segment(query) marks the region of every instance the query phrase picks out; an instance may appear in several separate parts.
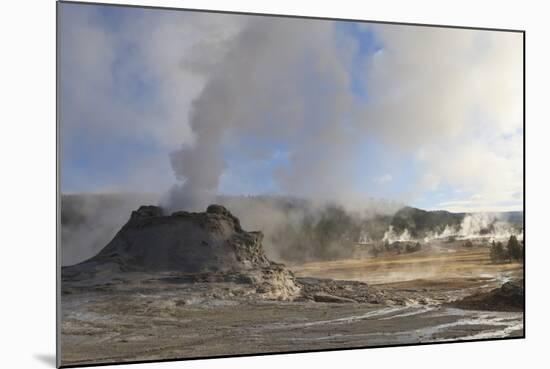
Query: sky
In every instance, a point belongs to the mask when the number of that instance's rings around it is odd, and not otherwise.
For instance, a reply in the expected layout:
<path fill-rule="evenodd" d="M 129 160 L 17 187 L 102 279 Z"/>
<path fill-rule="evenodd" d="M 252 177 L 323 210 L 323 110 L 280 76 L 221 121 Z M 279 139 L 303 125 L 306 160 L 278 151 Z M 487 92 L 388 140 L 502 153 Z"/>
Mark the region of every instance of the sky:
<path fill-rule="evenodd" d="M 287 195 L 357 204 L 363 199 L 388 199 L 427 209 L 443 209 L 451 211 L 494 211 L 523 210 L 523 145 L 522 66 L 523 39 L 521 33 L 235 15 L 61 3 L 59 21 L 61 189 L 63 193 L 104 192 L 135 192 L 164 193 L 177 207 L 195 207 L 214 194 L 249 195 Z"/>

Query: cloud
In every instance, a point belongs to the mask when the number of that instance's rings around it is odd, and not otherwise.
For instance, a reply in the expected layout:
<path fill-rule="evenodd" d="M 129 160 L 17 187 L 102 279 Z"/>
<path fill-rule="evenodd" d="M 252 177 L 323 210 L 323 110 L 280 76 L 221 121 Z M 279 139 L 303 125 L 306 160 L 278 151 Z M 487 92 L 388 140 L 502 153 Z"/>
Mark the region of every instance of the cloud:
<path fill-rule="evenodd" d="M 62 4 L 60 17 L 61 113 L 62 161 L 70 161 L 79 154 L 91 161 L 103 156 L 121 168 L 115 187 L 129 189 L 165 190 L 177 181 L 166 201 L 173 207 L 201 208 L 223 188 L 257 190 L 256 184 L 242 175 L 245 162 L 259 175 L 272 177 L 265 181 L 273 192 L 353 203 L 375 191 L 372 183 L 392 183 L 392 196 L 412 202 L 447 187 L 459 191 L 435 204 L 443 207 L 467 200 L 471 206 L 521 206 L 523 189 L 522 72 L 522 35 L 514 33 L 390 25 L 357 25 L 374 38 L 376 46 L 363 51 L 360 32 L 344 32 L 338 22 L 282 18 L 254 17 L 221 14 L 157 11 L 143 9 L 113 8 L 114 19 L 105 16 L 105 6 Z M 360 147 L 367 142 L 376 142 L 387 155 L 364 157 Z M 362 170 L 381 162 L 380 178 L 361 176 Z M 403 157 L 415 172 L 403 180 Z M 141 153 L 149 159 L 132 160 L 133 153 Z M 124 156 L 105 147 L 127 150 Z M 88 167 L 78 167 L 83 174 Z"/>
<path fill-rule="evenodd" d="M 145 148 L 153 151 L 147 160 L 122 160 L 123 155 L 111 155 L 112 164 L 126 168 L 108 189 L 131 190 L 156 187 L 157 192 L 165 190 L 174 182 L 167 155 L 183 143 L 191 143 L 194 138 L 188 119 L 191 102 L 200 92 L 206 83 L 209 65 L 222 57 L 226 40 L 239 31 L 245 21 L 242 17 L 195 13 L 154 11 L 145 9 L 119 8 L 65 3 L 60 5 L 60 117 L 62 161 L 68 162 L 81 153 L 88 160 L 93 160 L 103 151 L 105 146 L 120 147 L 121 152 L 138 151 Z M 141 182 L 150 182 L 145 186 L 135 186 L 130 179 L 138 176 Z"/>
<path fill-rule="evenodd" d="M 417 157 L 419 179 L 400 194 L 409 201 L 444 186 L 459 188 L 466 193 L 482 191 L 484 198 L 500 204 L 511 192 L 522 192 L 521 34 L 396 26 L 368 26 L 376 35 L 382 47 L 365 60 L 366 88 L 369 98 L 365 104 L 354 95 L 351 82 L 357 73 L 350 66 L 349 56 L 358 51 L 348 39 L 346 50 L 338 47 L 334 23 L 262 18 L 249 24 L 230 46 L 230 51 L 219 68 L 214 70 L 204 91 L 194 103 L 192 126 L 199 138 L 194 147 L 185 146 L 172 156 L 173 167 L 181 180 L 186 181 L 175 193 L 186 193 L 187 199 L 179 197 L 180 205 L 189 206 L 189 198 L 200 199 L 200 207 L 216 192 L 222 174 L 231 170 L 223 159 L 223 145 L 242 135 L 249 134 L 260 139 L 270 138 L 285 146 L 289 153 L 289 165 L 276 171 L 281 191 L 301 196 L 330 198 L 345 201 L 360 196 L 351 184 L 357 176 L 357 147 L 366 136 L 386 143 L 390 150 Z M 386 184 L 391 179 L 386 176 L 374 180 Z"/>
<path fill-rule="evenodd" d="M 383 175 L 378 177 L 374 178 L 375 182 L 380 183 L 378 184 L 383 184 L 391 182 L 393 179 L 392 175 L 387 173 Z"/>
<path fill-rule="evenodd" d="M 510 193 L 522 193 L 522 154 L 522 35 L 517 33 L 402 26 L 369 25 L 376 33 L 382 46 L 366 63 L 367 85 L 372 100 L 361 111 L 365 132 L 373 133 L 396 150 L 416 156 L 422 174 L 413 186 L 417 195 L 435 190 L 441 186 L 451 186 L 470 193 L 479 192 L 487 202 L 478 205 L 496 204 L 505 200 Z"/>

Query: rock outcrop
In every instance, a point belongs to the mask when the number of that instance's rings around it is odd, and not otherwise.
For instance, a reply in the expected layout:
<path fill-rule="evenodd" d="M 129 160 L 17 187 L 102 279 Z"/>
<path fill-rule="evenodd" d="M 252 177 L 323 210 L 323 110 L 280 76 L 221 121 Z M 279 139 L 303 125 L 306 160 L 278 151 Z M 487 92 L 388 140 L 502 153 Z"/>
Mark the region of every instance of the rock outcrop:
<path fill-rule="evenodd" d="M 178 274 L 199 276 L 212 275 L 217 280 L 234 279 L 254 285 L 259 293 L 275 298 L 289 298 L 299 292 L 291 272 L 282 265 L 268 259 L 262 246 L 263 233 L 259 232 L 248 232 L 242 229 L 239 220 L 224 207 L 219 205 L 210 205 L 205 212 L 195 213 L 180 211 L 165 216 L 162 208 L 155 206 L 142 206 L 131 214 L 130 220 L 124 225 L 109 244 L 95 256 L 79 264 L 61 269 L 64 281 L 92 278 L 98 275 L 134 273 L 158 273 L 173 272 Z"/>
<path fill-rule="evenodd" d="M 523 281 L 516 282 L 505 282 L 500 288 L 494 289 L 486 293 L 481 293 L 468 296 L 461 300 L 454 302 L 452 305 L 460 308 L 472 310 L 506 311 L 524 311 L 524 292 Z"/>

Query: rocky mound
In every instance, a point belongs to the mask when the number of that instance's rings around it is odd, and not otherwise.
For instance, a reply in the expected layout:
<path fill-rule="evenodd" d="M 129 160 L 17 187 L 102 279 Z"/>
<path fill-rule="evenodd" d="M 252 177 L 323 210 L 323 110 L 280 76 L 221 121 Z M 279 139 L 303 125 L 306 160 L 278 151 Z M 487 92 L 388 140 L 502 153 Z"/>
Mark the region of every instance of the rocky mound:
<path fill-rule="evenodd" d="M 163 215 L 162 208 L 155 206 L 142 206 L 137 210 L 132 212 L 130 220 L 121 229 L 110 243 L 94 257 L 80 264 L 85 265 L 111 263 L 117 263 L 123 271 L 174 271 L 191 273 L 229 271 L 266 267 L 270 265 L 261 244 L 263 236 L 261 232 L 247 232 L 242 229 L 238 219 L 222 206 L 210 205 L 205 213 L 176 212 L 170 215 Z"/>
<path fill-rule="evenodd" d="M 472 310 L 506 311 L 524 311 L 524 292 L 523 281 L 519 282 L 506 282 L 499 288 L 490 291 L 486 293 L 481 293 L 466 297 L 464 299 L 454 302 L 453 305 L 460 308 Z"/>
<path fill-rule="evenodd" d="M 183 275 L 218 275 L 239 275 L 243 277 L 238 280 L 246 281 L 258 287 L 258 292 L 272 296 L 286 298 L 298 292 L 299 288 L 294 283 L 294 276 L 283 265 L 270 261 L 265 254 L 262 245 L 263 234 L 259 232 L 248 232 L 243 230 L 238 219 L 221 205 L 210 205 L 205 212 L 195 213 L 182 211 L 164 215 L 162 208 L 155 206 L 142 206 L 131 214 L 130 220 L 125 224 L 110 243 L 95 256 L 79 264 L 61 269 L 64 282 L 115 274 L 119 276 L 128 272 L 156 273 L 173 272 Z"/>

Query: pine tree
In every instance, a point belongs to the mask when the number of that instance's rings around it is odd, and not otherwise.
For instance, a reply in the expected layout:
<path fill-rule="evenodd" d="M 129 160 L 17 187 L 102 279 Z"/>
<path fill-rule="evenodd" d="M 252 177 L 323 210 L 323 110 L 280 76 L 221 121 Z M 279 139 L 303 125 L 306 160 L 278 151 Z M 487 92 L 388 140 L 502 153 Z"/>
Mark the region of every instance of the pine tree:
<path fill-rule="evenodd" d="M 491 259 L 494 263 L 498 263 L 503 262 L 506 258 L 506 252 L 502 243 L 493 241 L 490 250 L 490 255 Z"/>
<path fill-rule="evenodd" d="M 522 253 L 521 245 L 520 244 L 516 237 L 517 236 L 512 235 L 509 239 L 507 246 L 507 255 L 509 260 L 511 261 L 516 260 L 514 261 L 518 261 L 521 259 Z"/>

